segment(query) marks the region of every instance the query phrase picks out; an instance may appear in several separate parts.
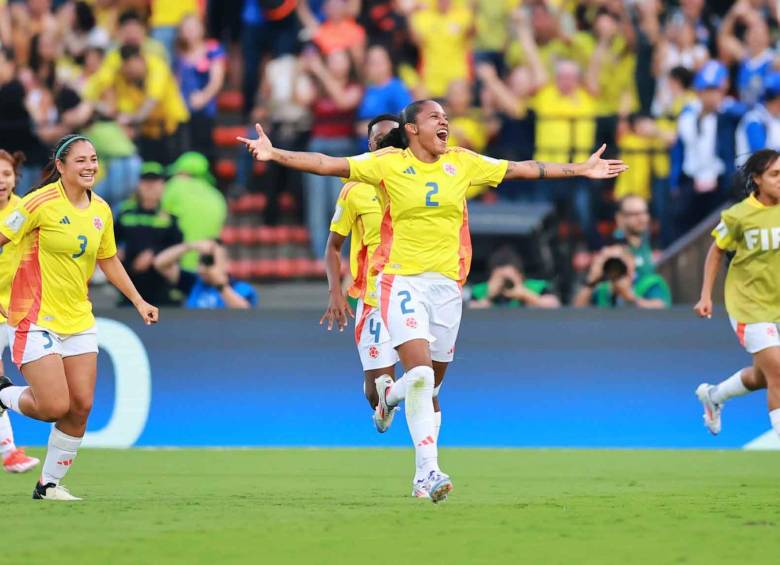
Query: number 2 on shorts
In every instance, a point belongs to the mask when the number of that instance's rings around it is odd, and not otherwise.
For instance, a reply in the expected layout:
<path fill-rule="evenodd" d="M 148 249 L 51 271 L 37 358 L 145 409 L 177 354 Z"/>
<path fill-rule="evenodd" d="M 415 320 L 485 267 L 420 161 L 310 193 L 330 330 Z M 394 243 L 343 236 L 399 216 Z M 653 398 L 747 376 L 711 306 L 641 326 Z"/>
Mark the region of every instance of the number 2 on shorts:
<path fill-rule="evenodd" d="M 397 292 L 397 296 L 402 297 L 402 300 L 400 304 L 401 314 L 411 314 L 415 312 L 415 310 L 407 305 L 412 299 L 410 291 L 405 290 Z"/>

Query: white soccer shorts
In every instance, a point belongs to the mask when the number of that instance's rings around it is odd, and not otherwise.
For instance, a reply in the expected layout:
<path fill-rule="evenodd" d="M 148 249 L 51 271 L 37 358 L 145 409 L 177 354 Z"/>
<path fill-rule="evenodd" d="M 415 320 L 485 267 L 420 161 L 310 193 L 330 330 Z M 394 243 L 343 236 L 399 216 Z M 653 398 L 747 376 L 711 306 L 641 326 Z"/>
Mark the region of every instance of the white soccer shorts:
<path fill-rule="evenodd" d="M 382 318 L 389 331 L 393 348 L 414 339 L 429 340 L 432 360 L 439 362 L 452 362 L 462 314 L 462 292 L 457 282 L 437 273 L 424 273 L 412 276 L 381 274 L 378 282 L 380 307 Z"/>
<path fill-rule="evenodd" d="M 729 319 L 741 345 L 745 348 L 748 353 L 753 354 L 770 347 L 780 346 L 780 324 L 766 322 L 745 324 L 741 323 L 730 317 Z"/>
<path fill-rule="evenodd" d="M 77 334 L 61 335 L 35 324 L 22 323 L 16 327 L 6 326 L 12 360 L 18 367 L 37 360 L 47 355 L 55 354 L 64 358 L 89 353 L 98 353 L 97 331 L 95 326 Z"/>
<path fill-rule="evenodd" d="M 356 317 L 355 339 L 362 366 L 364 371 L 393 367 L 398 361 L 398 355 L 392 344 L 389 332 L 381 317 L 380 310 L 364 304 L 362 299 L 357 302 Z"/>

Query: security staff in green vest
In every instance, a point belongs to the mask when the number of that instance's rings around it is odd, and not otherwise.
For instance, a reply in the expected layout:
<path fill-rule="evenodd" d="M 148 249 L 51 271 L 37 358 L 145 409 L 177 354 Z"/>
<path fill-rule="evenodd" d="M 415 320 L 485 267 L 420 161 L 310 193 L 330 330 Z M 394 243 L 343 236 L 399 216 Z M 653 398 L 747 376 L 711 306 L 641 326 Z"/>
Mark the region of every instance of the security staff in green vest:
<path fill-rule="evenodd" d="M 153 266 L 155 258 L 159 252 L 183 241 L 176 217 L 162 210 L 160 205 L 165 186 L 165 171 L 161 164 L 154 162 L 143 163 L 140 179 L 136 193 L 120 205 L 115 224 L 115 236 L 123 264 L 136 287 L 155 304 L 164 305 L 176 305 L 181 303 L 181 297 L 172 286 Z"/>

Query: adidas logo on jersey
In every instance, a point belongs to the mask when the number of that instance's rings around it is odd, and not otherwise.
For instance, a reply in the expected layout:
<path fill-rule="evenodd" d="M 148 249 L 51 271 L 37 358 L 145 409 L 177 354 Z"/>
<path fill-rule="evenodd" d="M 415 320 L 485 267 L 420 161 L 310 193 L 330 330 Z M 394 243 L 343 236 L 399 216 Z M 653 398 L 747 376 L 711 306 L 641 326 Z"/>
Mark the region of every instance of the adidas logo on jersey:
<path fill-rule="evenodd" d="M 776 250 L 780 249 L 780 227 L 774 227 L 770 229 L 749 229 L 744 232 L 745 244 L 750 251 L 759 246 L 762 251 Z"/>
<path fill-rule="evenodd" d="M 403 171 L 404 174 L 408 174 L 415 175 L 416 173 L 416 172 L 413 166 L 411 166 L 409 167 Z"/>
<path fill-rule="evenodd" d="M 71 223 L 68 217 L 66 216 L 65 216 L 58 222 L 61 224 L 69 224 Z"/>

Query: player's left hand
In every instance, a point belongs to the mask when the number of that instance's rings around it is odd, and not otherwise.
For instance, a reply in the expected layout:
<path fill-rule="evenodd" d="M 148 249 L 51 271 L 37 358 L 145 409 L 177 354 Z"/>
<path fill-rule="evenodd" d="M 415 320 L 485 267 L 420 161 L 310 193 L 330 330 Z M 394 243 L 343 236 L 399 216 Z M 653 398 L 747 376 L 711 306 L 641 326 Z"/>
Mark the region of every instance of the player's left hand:
<path fill-rule="evenodd" d="M 320 321 L 321 326 L 327 319 L 327 328 L 329 332 L 333 329 L 334 323 L 338 325 L 339 331 L 343 331 L 348 324 L 349 317 L 354 318 L 354 314 L 348 302 L 341 292 L 332 292 L 330 296 L 328 307 Z"/>
<path fill-rule="evenodd" d="M 269 161 L 272 157 L 273 147 L 270 140 L 260 125 L 256 123 L 255 128 L 259 138 L 252 140 L 239 136 L 236 139 L 244 144 L 256 160 L 261 161 Z"/>
<path fill-rule="evenodd" d="M 139 314 L 144 321 L 146 325 L 149 325 L 157 323 L 159 319 L 159 310 L 156 306 L 151 305 L 144 301 L 141 301 L 136 307 Z"/>
<path fill-rule="evenodd" d="M 582 164 L 582 169 L 581 174 L 586 177 L 594 179 L 604 179 L 617 177 L 621 173 L 627 170 L 628 166 L 621 160 L 609 159 L 602 159 L 601 156 L 604 152 L 607 144 L 603 144 L 597 151 L 593 153 L 587 161 Z"/>

